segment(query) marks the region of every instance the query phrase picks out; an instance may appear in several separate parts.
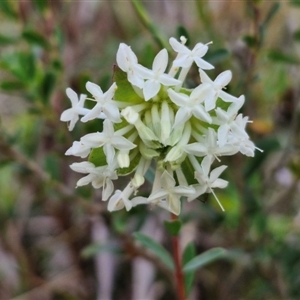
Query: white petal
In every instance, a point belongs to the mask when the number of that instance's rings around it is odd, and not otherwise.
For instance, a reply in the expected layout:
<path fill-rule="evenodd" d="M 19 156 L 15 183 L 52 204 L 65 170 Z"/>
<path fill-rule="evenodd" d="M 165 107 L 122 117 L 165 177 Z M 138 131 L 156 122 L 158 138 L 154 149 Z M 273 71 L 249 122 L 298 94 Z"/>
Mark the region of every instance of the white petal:
<path fill-rule="evenodd" d="M 136 147 L 137 146 L 122 136 L 114 136 L 111 141 L 112 144 L 116 149 L 121 150 L 130 150 Z"/>
<path fill-rule="evenodd" d="M 139 76 L 144 79 L 152 79 L 154 76 L 154 74 L 152 70 L 148 69 L 143 66 L 139 64 L 135 66 L 135 69 L 138 75 Z"/>
<path fill-rule="evenodd" d="M 168 90 L 168 94 L 172 102 L 176 104 L 178 106 L 185 106 L 188 102 L 190 97 L 184 94 L 175 92 L 174 90 L 169 88 Z"/>
<path fill-rule="evenodd" d="M 122 200 L 121 195 L 122 197 L 122 192 L 120 190 L 116 190 L 114 195 L 110 198 L 107 209 L 109 210 L 107 211 L 116 211 L 124 208 L 124 202 Z"/>
<path fill-rule="evenodd" d="M 192 52 L 194 56 L 202 57 L 206 54 L 208 50 L 208 46 L 201 43 L 197 43 L 193 49 Z"/>
<path fill-rule="evenodd" d="M 77 93 L 70 88 L 67 88 L 66 91 L 66 93 L 69 99 L 71 100 L 72 106 L 76 106 L 76 105 L 78 102 L 78 97 Z"/>
<path fill-rule="evenodd" d="M 194 57 L 194 60 L 198 67 L 202 69 L 207 70 L 214 69 L 214 66 L 213 65 L 198 57 Z"/>
<path fill-rule="evenodd" d="M 96 98 L 102 98 L 103 94 L 102 90 L 101 90 L 100 86 L 99 86 L 96 84 L 88 81 L 86 84 L 86 89 Z"/>
<path fill-rule="evenodd" d="M 206 146 L 202 145 L 204 144 L 198 143 L 191 143 L 193 144 L 186 145 L 184 148 L 184 149 L 187 153 L 192 154 L 198 156 L 204 156 L 207 152 L 208 151 L 206 147 Z"/>
<path fill-rule="evenodd" d="M 164 171 L 161 177 L 161 183 L 162 187 L 166 188 L 164 189 L 168 189 L 174 187 L 176 183 L 174 178 L 166 171 Z"/>
<path fill-rule="evenodd" d="M 226 70 L 228 71 L 225 71 L 219 74 L 216 78 L 214 82 L 217 85 L 223 88 L 223 87 L 227 86 L 230 81 L 231 81 L 232 77 L 232 72 L 230 70 Z"/>
<path fill-rule="evenodd" d="M 225 145 L 227 141 L 228 135 L 230 128 L 227 124 L 223 124 L 225 125 L 221 125 L 218 130 L 218 142 L 220 147 L 224 146 Z"/>
<path fill-rule="evenodd" d="M 160 83 L 166 86 L 170 86 L 177 85 L 181 83 L 181 81 L 176 79 L 172 77 L 167 74 L 163 74 L 161 75 L 160 75 L 159 79 L 158 79 Z"/>
<path fill-rule="evenodd" d="M 76 185 L 79 186 L 87 185 L 88 184 L 93 181 L 96 175 L 94 174 L 87 174 L 89 175 L 85 176 L 78 181 Z"/>
<path fill-rule="evenodd" d="M 85 122 L 84 123 L 97 118 L 100 117 L 102 110 L 102 105 L 101 103 L 97 103 L 93 108 L 93 109 L 88 112 L 85 116 L 81 118 L 81 122 Z"/>
<path fill-rule="evenodd" d="M 185 46 L 176 40 L 175 38 L 171 37 L 169 40 L 169 42 L 171 46 L 175 52 L 189 54 L 191 51 Z"/>
<path fill-rule="evenodd" d="M 212 161 L 211 157 L 208 156 L 204 157 L 204 158 L 201 164 L 201 167 L 205 176 L 208 177 L 208 176 L 212 162 Z"/>
<path fill-rule="evenodd" d="M 226 92 L 222 90 L 219 91 L 219 96 L 223 101 L 228 102 L 234 102 L 238 101 L 238 98 L 229 94 Z"/>
<path fill-rule="evenodd" d="M 149 79 L 151 80 L 147 80 L 144 85 L 143 92 L 146 101 L 147 101 L 153 97 L 156 96 L 160 89 L 160 83 L 156 81 Z"/>
<path fill-rule="evenodd" d="M 189 197 L 187 199 L 188 202 L 195 200 L 195 199 L 206 192 L 207 188 L 207 186 L 202 184 L 196 184 L 198 185 L 193 185 L 194 189 L 195 189 L 195 193 Z"/>
<path fill-rule="evenodd" d="M 109 179 L 107 178 L 104 183 L 103 187 L 102 200 L 105 201 L 108 199 L 113 192 L 114 188 L 114 186 L 113 182 Z"/>
<path fill-rule="evenodd" d="M 186 107 L 181 107 L 177 112 L 175 117 L 175 121 L 173 127 L 174 128 L 175 128 L 179 125 L 183 125 L 186 121 L 190 119 L 192 115 L 192 111 Z"/>
<path fill-rule="evenodd" d="M 200 67 L 199 72 L 201 80 L 202 83 L 206 83 L 213 84 L 213 82 L 204 71 L 203 71 Z"/>
<path fill-rule="evenodd" d="M 83 173 L 88 173 L 93 169 L 95 168 L 94 164 L 90 162 L 80 162 L 78 163 L 74 163 L 70 165 L 70 168 L 76 172 Z"/>
<path fill-rule="evenodd" d="M 185 54 L 179 54 L 179 56 L 174 60 L 173 65 L 175 67 L 179 67 L 188 68 L 192 65 L 193 61 L 193 59 L 189 56 Z"/>
<path fill-rule="evenodd" d="M 103 150 L 106 156 L 106 160 L 109 165 L 113 163 L 115 156 L 115 151 L 114 147 L 110 144 L 106 144 L 103 146 Z"/>
<path fill-rule="evenodd" d="M 211 188 L 223 188 L 227 187 L 228 183 L 228 181 L 218 178 L 211 186 Z"/>
<path fill-rule="evenodd" d="M 213 182 L 217 179 L 220 175 L 227 167 L 226 165 L 222 165 L 224 166 L 220 166 L 211 171 L 210 176 L 210 181 Z"/>
<path fill-rule="evenodd" d="M 168 62 L 168 53 L 166 49 L 162 49 L 156 56 L 153 62 L 153 64 L 152 68 L 154 72 L 154 73 L 158 74 L 162 74 L 166 70 Z"/>
<path fill-rule="evenodd" d="M 108 118 L 110 120 L 115 123 L 119 123 L 121 122 L 120 113 L 118 108 L 115 104 L 111 103 L 106 103 L 104 107 L 103 106 L 103 111 Z"/>
<path fill-rule="evenodd" d="M 196 117 L 201 120 L 203 120 L 209 123 L 210 124 L 212 123 L 212 119 L 210 115 L 206 112 L 203 106 L 199 104 L 200 105 L 194 106 L 194 107 L 192 111 L 192 114 Z"/>

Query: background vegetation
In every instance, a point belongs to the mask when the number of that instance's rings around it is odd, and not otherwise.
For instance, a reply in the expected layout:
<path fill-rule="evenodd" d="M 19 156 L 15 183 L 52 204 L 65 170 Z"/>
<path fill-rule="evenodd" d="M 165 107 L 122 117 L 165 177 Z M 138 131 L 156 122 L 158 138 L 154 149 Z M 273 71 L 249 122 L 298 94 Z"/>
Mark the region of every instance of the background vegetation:
<path fill-rule="evenodd" d="M 85 92 L 85 82 L 89 80 L 100 84 L 104 91 L 110 86 L 115 55 L 120 41 L 131 45 L 141 63 L 149 67 L 156 53 L 164 46 L 168 47 L 168 37 L 186 35 L 191 46 L 198 42 L 214 42 L 205 58 L 217 67 L 210 74 L 212 78 L 228 68 L 233 71 L 233 79 L 228 88 L 233 95 L 245 94 L 247 101 L 242 111 L 254 121 L 247 129 L 253 140 L 263 153 L 256 152 L 255 158 L 246 158 L 239 155 L 221 160 L 230 166 L 224 175 L 230 183 L 228 188 L 217 193 L 227 212 L 223 214 L 210 197 L 206 203 L 199 201 L 184 204 L 181 218 L 184 224 L 181 234 L 181 243 L 187 259 L 195 253 L 199 254 L 213 247 L 225 247 L 228 251 L 226 257 L 200 269 L 188 279 L 189 284 L 194 280 L 189 299 L 300 299 L 300 271 L 300 112 L 299 108 L 300 90 L 300 1 L 179 1 L 52 1 L 42 0 L 18 1 L 0 0 L 0 231 L 0 299 L 100 299 L 104 300 L 117 299 L 154 300 L 175 299 L 172 277 L 164 259 L 135 241 L 133 232 L 140 231 L 160 242 L 169 250 L 170 238 L 163 225 L 163 220 L 170 218 L 166 212 L 144 206 L 136 208 L 129 213 L 122 211 L 109 214 L 106 210 L 106 203 L 101 202 L 101 193 L 89 187 L 74 189 L 79 176 L 68 168 L 75 158 L 64 156 L 65 151 L 86 132 L 97 131 L 97 123 L 79 124 L 70 134 L 65 123 L 59 121 L 61 112 L 70 105 L 64 91 L 68 86 L 79 92 Z M 195 86 L 199 81 L 196 68 L 189 80 L 190 87 Z"/>

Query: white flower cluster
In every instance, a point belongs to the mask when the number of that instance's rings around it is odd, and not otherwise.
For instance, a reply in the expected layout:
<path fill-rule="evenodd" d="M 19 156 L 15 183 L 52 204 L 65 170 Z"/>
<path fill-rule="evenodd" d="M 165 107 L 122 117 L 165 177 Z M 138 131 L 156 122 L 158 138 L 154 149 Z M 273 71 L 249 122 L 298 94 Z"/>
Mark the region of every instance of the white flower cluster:
<path fill-rule="evenodd" d="M 136 56 L 128 45 L 121 43 L 117 53 L 117 65 L 114 76 L 115 83 L 104 93 L 98 85 L 87 81 L 86 88 L 93 98 L 89 98 L 85 95 L 78 96 L 70 87 L 66 92 L 73 106 L 62 113 L 61 121 L 69 122 L 69 130 L 73 129 L 80 116 L 83 123 L 97 118 L 102 119 L 103 132 L 89 133 L 73 143 L 72 147 L 67 150 L 66 155 L 74 155 L 83 158 L 89 157 L 88 161 L 72 164 L 71 168 L 75 171 L 86 175 L 77 182 L 78 187 L 92 182 L 93 188 L 103 188 L 102 201 L 108 200 L 108 211 L 123 209 L 129 210 L 139 204 L 151 204 L 160 206 L 177 215 L 181 212 L 181 197 L 186 197 L 189 202 L 206 193 L 213 193 L 220 206 L 224 210 L 214 192 L 214 188 L 224 188 L 229 183 L 219 177 L 227 166 L 223 165 L 211 170 L 214 160 L 220 161 L 219 156 L 232 155 L 238 152 L 248 156 L 254 156 L 255 145 L 250 140 L 245 130 L 249 118 L 237 113 L 244 103 L 244 96 L 235 97 L 222 90 L 230 82 L 232 75 L 230 70 L 222 72 L 213 82 L 204 71 L 215 68 L 202 58 L 208 50 L 208 44 L 199 43 L 191 50 L 185 46 L 186 39 L 182 37 L 180 42 L 170 37 L 170 45 L 177 54 L 168 73 L 165 73 L 168 65 L 168 53 L 165 48 L 156 54 L 151 70 L 139 64 Z M 145 181 L 145 175 L 150 166 L 155 165 L 155 176 L 150 197 L 136 196 L 138 189 Z M 199 86 L 191 90 L 182 87 L 188 72 L 194 62 L 198 66 L 201 82 Z M 130 181 L 124 190 L 114 190 L 113 180 L 132 173 Z M 84 107 L 85 100 L 95 101 L 95 105 L 91 110 Z"/>

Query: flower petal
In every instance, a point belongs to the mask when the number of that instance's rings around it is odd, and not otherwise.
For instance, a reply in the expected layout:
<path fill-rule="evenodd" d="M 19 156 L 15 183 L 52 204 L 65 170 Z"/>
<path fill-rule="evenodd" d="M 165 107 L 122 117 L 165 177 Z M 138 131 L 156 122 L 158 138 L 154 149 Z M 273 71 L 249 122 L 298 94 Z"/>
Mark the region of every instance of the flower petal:
<path fill-rule="evenodd" d="M 144 85 L 143 92 L 145 99 L 145 101 L 147 101 L 153 97 L 156 96 L 160 89 L 160 83 L 155 80 L 149 79 L 151 80 L 147 80 Z"/>

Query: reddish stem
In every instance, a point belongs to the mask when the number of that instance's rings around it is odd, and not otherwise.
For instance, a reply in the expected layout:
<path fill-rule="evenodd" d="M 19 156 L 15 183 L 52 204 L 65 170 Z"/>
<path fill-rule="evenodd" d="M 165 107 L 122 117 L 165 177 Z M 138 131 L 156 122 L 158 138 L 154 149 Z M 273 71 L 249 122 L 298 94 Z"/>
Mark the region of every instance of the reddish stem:
<path fill-rule="evenodd" d="M 172 236 L 173 256 L 174 261 L 175 265 L 175 271 L 176 283 L 178 300 L 186 300 L 185 295 L 184 280 L 184 276 L 182 271 L 181 256 L 178 236 Z M 173 221 L 178 219 L 178 218 L 175 214 L 171 214 L 171 218 Z"/>

